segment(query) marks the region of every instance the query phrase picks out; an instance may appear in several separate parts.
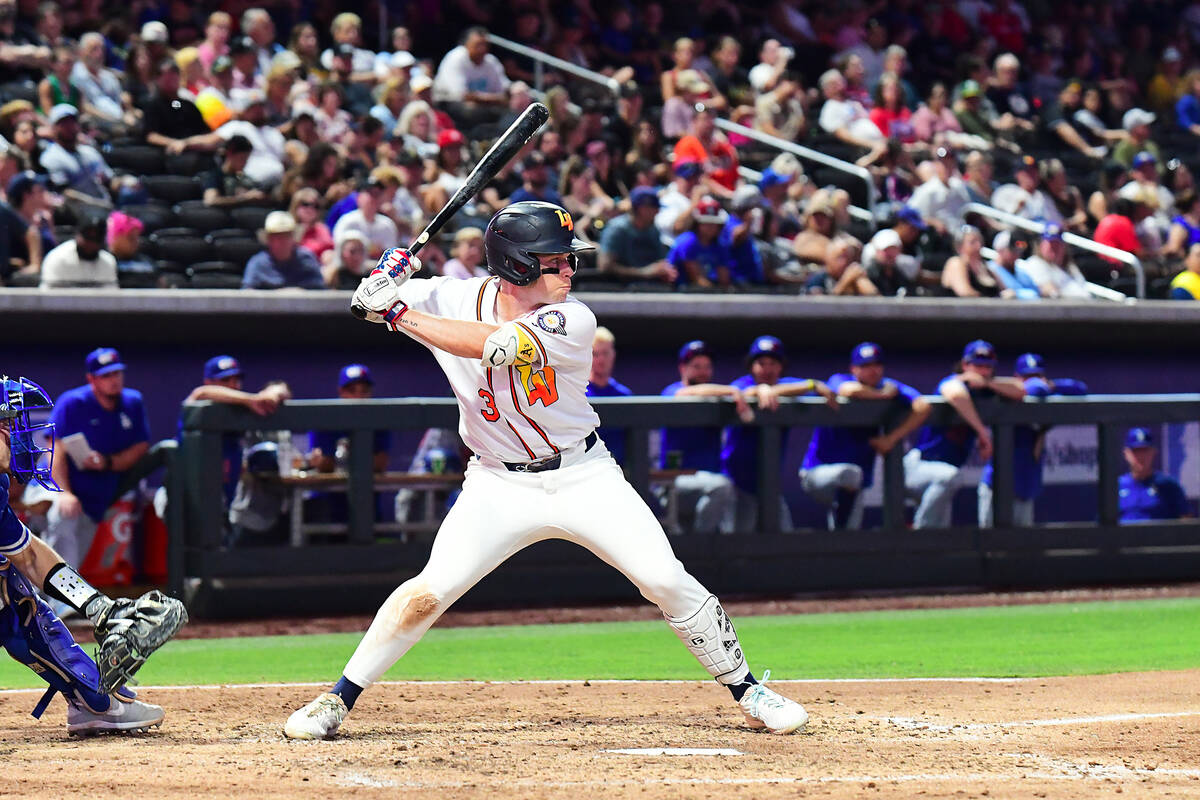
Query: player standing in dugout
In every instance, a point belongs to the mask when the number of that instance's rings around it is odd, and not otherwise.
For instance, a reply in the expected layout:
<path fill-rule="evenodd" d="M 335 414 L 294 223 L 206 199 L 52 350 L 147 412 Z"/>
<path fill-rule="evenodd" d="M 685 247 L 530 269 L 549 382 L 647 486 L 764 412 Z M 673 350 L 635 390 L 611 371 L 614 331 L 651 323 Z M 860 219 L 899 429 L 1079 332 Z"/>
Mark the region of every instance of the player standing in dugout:
<path fill-rule="evenodd" d="M 428 347 L 449 379 L 459 405 L 461 438 L 474 453 L 459 498 L 441 526 L 423 571 L 397 588 L 383 604 L 334 687 L 291 715 L 283 730 L 290 739 L 332 738 L 362 691 L 381 678 L 460 596 L 513 554 L 538 541 L 557 537 L 579 544 L 622 572 L 657 607 L 686 647 L 739 704 L 750 726 L 783 734 L 802 729 L 809 718 L 802 706 L 757 682 L 745 660 L 735 629 L 715 596 L 690 575 L 675 555 L 661 526 L 594 431 L 600 420 L 585 397 L 597 319 L 585 305 L 569 295 L 578 252 L 592 248 L 574 236 L 571 214 L 555 204 L 531 200 L 510 205 L 492 217 L 485 234 L 486 262 L 495 276 L 460 280 L 443 277 L 409 280 L 421 263 L 405 249 L 390 249 L 356 291 L 353 302 L 368 310 L 367 320 L 404 333 Z"/>

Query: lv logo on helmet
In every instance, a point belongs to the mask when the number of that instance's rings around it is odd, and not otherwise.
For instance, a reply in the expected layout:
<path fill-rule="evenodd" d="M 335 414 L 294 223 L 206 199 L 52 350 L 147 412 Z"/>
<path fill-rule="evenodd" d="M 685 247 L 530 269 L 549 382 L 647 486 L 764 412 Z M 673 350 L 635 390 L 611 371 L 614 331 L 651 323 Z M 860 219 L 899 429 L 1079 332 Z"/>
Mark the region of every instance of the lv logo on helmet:
<path fill-rule="evenodd" d="M 566 227 L 569 231 L 573 231 L 573 221 L 569 213 L 560 209 L 556 209 L 555 211 L 562 227 Z"/>

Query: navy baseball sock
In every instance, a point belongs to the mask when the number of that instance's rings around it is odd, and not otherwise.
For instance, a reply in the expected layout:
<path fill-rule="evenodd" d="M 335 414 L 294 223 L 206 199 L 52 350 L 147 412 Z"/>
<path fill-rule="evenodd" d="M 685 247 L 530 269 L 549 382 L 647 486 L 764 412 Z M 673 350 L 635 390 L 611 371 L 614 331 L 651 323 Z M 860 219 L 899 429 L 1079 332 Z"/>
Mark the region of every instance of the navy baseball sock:
<path fill-rule="evenodd" d="M 353 708 L 359 696 L 365 689 L 357 685 L 350 681 L 343 675 L 331 690 L 332 693 L 341 697 L 348 710 Z"/>
<path fill-rule="evenodd" d="M 857 499 L 858 491 L 839 489 L 835 493 L 836 504 L 835 515 L 835 525 L 836 529 L 841 530 L 845 529 L 855 505 Z"/>
<path fill-rule="evenodd" d="M 752 673 L 748 673 L 745 680 L 742 683 L 726 685 L 736 701 L 740 701 L 744 695 L 752 686 L 758 683 Z"/>

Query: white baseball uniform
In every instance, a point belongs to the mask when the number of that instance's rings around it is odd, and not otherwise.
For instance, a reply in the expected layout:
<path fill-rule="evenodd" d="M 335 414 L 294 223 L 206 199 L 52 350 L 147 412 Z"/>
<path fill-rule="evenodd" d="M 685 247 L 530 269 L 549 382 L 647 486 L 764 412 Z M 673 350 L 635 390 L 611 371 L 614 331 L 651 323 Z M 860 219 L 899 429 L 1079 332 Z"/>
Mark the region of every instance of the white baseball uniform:
<path fill-rule="evenodd" d="M 720 683 L 742 684 L 749 672 L 733 627 L 714 597 L 688 573 L 673 552 L 659 523 L 593 432 L 600 420 L 585 398 L 596 320 L 590 309 L 574 298 L 543 306 L 516 320 L 537 344 L 541 365 L 495 368 L 430 347 L 449 380 L 460 405 L 460 434 L 475 455 L 467 469 L 462 493 L 441 526 L 423 572 L 400 586 L 384 603 L 345 669 L 345 677 L 363 688 L 378 680 L 463 593 L 520 549 L 548 538 L 564 539 L 585 547 L 628 577 L 648 600 L 658 605 L 681 640 Z M 441 277 L 406 281 L 400 288 L 401 297 L 413 309 L 448 318 L 499 324 L 494 314 L 501 281 L 497 278 L 454 279 Z M 546 459 L 559 466 L 544 470 Z"/>

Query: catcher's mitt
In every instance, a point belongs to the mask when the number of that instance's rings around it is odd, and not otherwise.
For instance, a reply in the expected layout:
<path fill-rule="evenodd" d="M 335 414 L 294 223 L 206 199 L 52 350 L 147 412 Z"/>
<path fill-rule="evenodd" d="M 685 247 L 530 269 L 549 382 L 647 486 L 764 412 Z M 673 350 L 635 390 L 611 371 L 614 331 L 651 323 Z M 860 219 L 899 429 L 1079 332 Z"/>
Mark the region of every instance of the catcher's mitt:
<path fill-rule="evenodd" d="M 95 636 L 98 646 L 96 661 L 100 672 L 101 690 L 106 693 L 112 693 L 124 685 L 145 662 L 150 655 L 175 635 L 188 620 L 186 609 L 179 600 L 169 597 L 155 589 L 134 600 L 120 598 L 101 616 L 96 625 Z"/>

